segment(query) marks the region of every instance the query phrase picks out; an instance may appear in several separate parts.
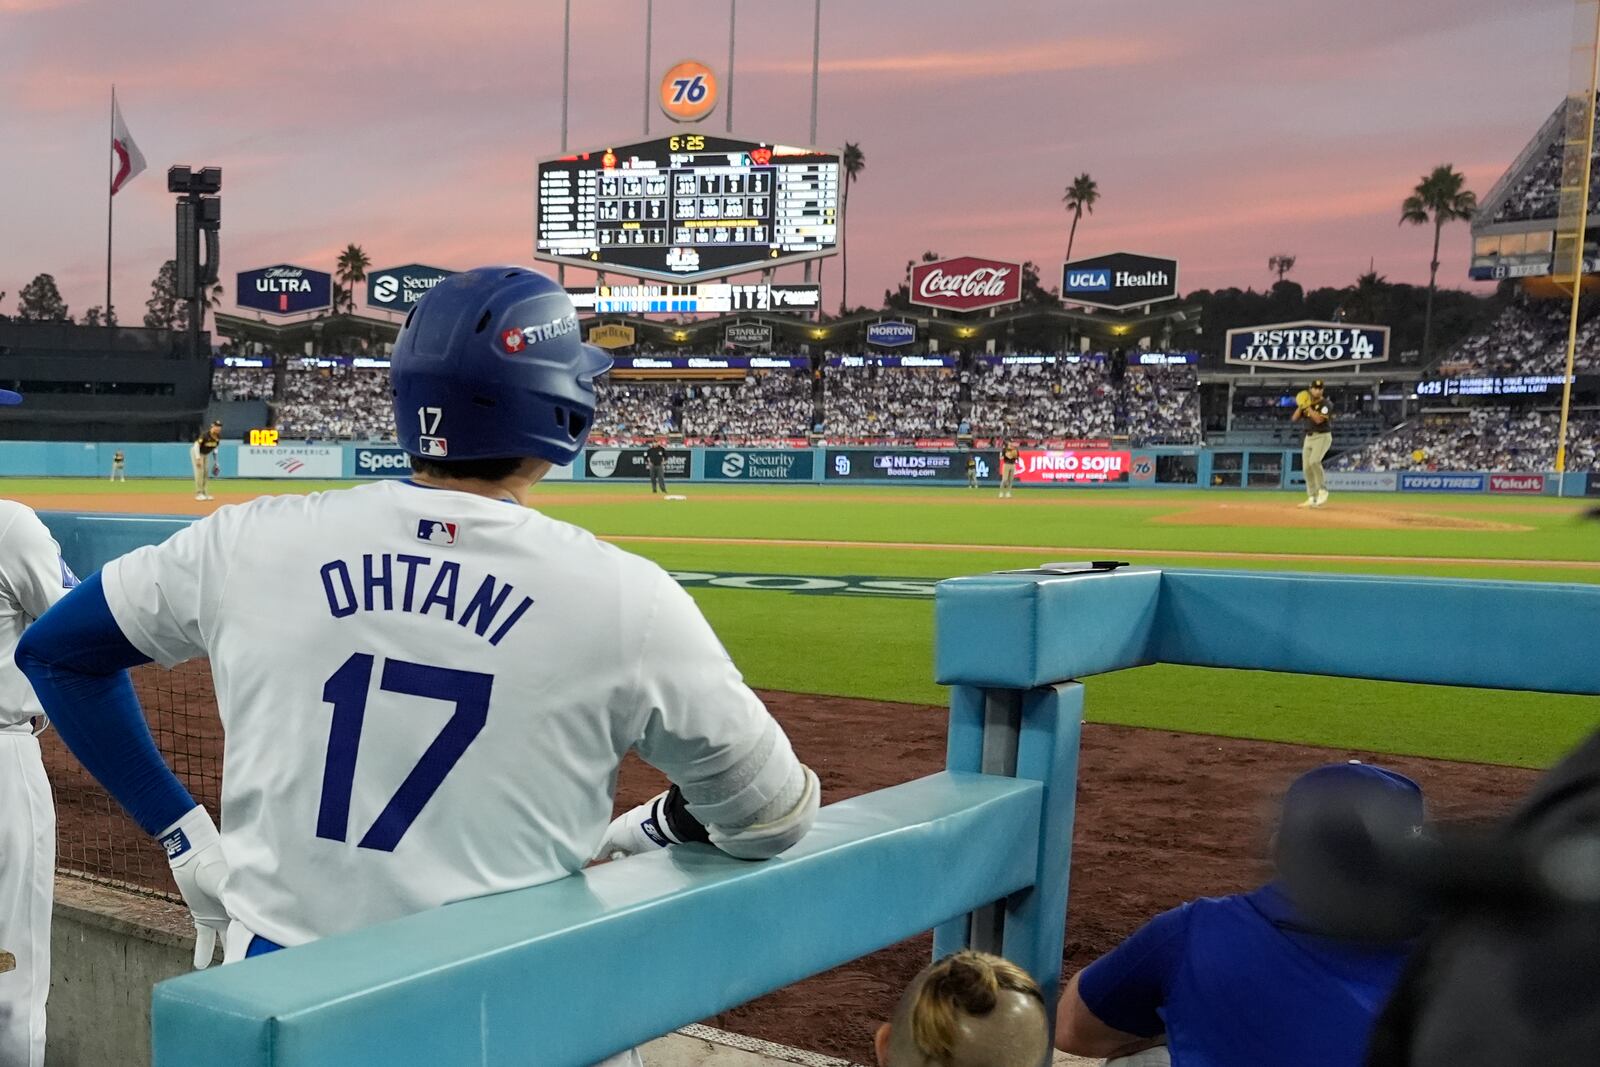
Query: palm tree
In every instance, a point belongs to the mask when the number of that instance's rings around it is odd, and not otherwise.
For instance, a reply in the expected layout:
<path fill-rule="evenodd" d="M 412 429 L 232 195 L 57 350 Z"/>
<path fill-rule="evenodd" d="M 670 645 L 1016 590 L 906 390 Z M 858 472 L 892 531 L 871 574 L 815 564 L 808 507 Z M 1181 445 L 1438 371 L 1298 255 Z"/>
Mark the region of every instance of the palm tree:
<path fill-rule="evenodd" d="M 1470 219 L 1478 206 L 1475 194 L 1464 188 L 1464 176 L 1449 164 L 1443 164 L 1421 179 L 1411 194 L 1403 202 L 1400 224 L 1424 225 L 1431 221 L 1435 230 L 1428 291 L 1425 309 L 1425 321 L 1421 360 L 1425 366 L 1430 360 L 1432 315 L 1439 258 L 1440 234 L 1445 223 Z"/>
<path fill-rule="evenodd" d="M 351 243 L 338 256 L 336 277 L 344 284 L 343 296 L 347 312 L 353 313 L 353 297 L 355 285 L 366 278 L 366 270 L 370 265 L 370 259 L 361 247 Z M 337 311 L 338 302 L 334 303 Z"/>
<path fill-rule="evenodd" d="M 865 167 L 865 156 L 858 144 L 846 142 L 841 159 L 841 164 L 845 174 L 842 207 L 845 227 L 847 228 L 849 216 L 848 207 L 848 197 L 851 186 Z M 848 308 L 848 246 L 847 242 L 841 256 L 842 277 L 841 294 L 841 315 Z"/>
<path fill-rule="evenodd" d="M 1062 200 L 1066 209 L 1073 217 L 1066 257 L 1067 262 L 1071 261 L 1076 229 L 1081 218 L 1085 212 L 1092 214 L 1094 205 L 1100 196 L 1096 183 L 1086 171 L 1074 179 L 1070 185 L 1066 187 Z"/>
<path fill-rule="evenodd" d="M 1385 278 L 1374 270 L 1370 270 L 1358 277 L 1354 286 L 1347 290 L 1344 306 L 1348 316 L 1353 316 L 1358 323 L 1380 323 L 1383 319 L 1389 284 Z"/>
<path fill-rule="evenodd" d="M 206 312 L 212 311 L 221 304 L 224 293 L 223 286 L 219 283 L 214 283 L 208 287 L 203 285 L 200 291 L 201 311 L 201 329 L 204 329 Z"/>
<path fill-rule="evenodd" d="M 1279 283 L 1283 281 L 1285 277 L 1293 268 L 1296 262 L 1296 256 L 1289 254 L 1277 254 L 1269 257 L 1269 270 L 1277 274 Z"/>

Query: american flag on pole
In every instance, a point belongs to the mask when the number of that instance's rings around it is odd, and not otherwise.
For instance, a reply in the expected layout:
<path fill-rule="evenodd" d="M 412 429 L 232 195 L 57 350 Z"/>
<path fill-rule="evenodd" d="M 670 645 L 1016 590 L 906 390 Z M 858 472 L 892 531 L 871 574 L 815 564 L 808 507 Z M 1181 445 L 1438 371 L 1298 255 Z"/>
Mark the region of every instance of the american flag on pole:
<path fill-rule="evenodd" d="M 111 194 L 115 195 L 126 183 L 146 169 L 145 157 L 131 137 L 120 112 L 120 108 L 113 98 L 113 126 L 112 149 L 117 161 L 116 171 L 112 179 Z"/>

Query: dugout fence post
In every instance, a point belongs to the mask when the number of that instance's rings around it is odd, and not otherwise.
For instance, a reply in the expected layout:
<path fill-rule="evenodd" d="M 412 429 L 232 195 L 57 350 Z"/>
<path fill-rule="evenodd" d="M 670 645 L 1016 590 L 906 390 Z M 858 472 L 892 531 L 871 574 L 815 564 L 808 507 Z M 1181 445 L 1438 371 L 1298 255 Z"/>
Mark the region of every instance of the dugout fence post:
<path fill-rule="evenodd" d="M 1071 681 L 1025 690 L 957 685 L 952 690 L 947 751 L 947 770 L 1039 781 L 1044 789 L 1035 854 L 1037 865 L 1031 886 L 939 925 L 934 932 L 934 959 L 965 948 L 998 954 L 1025 968 L 1040 983 L 1053 1023 L 1065 937 L 1078 761 L 1084 705 L 1082 683 Z"/>

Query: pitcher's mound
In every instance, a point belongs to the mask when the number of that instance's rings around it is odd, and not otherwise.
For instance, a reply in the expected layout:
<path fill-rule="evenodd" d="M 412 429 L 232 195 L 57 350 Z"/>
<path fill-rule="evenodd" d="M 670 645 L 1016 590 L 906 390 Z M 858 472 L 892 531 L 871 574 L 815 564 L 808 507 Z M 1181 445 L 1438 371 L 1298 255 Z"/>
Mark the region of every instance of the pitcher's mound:
<path fill-rule="evenodd" d="M 1341 504 L 1335 496 L 1321 508 L 1298 508 L 1292 500 L 1299 500 L 1286 495 L 1270 500 L 1205 503 L 1184 511 L 1154 518 L 1155 523 L 1194 526 L 1241 526 L 1310 528 L 1439 530 L 1446 531 L 1523 532 L 1534 529 L 1530 526 L 1469 518 L 1461 516 L 1362 503 Z"/>

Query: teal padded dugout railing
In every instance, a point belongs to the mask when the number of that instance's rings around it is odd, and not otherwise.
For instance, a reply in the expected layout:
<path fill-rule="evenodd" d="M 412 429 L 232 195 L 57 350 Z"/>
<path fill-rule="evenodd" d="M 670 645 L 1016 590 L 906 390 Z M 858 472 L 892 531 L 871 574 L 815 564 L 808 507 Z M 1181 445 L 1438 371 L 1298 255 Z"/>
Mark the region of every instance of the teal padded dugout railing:
<path fill-rule="evenodd" d="M 694 845 L 604 865 L 542 887 L 466 902 L 243 963 L 177 978 L 157 987 L 153 1008 L 155 1067 L 428 1064 L 584 1064 L 933 926 L 936 956 L 965 945 L 999 950 L 1036 973 L 1053 1004 L 1062 952 L 1083 686 L 1074 678 L 1161 662 L 1590 694 L 1600 693 L 1594 634 L 1600 631 L 1600 586 L 1121 568 L 1073 575 L 1046 570 L 955 579 L 937 589 L 936 675 L 953 687 L 946 772 L 824 807 L 814 834 L 778 860 L 748 865 Z"/>

